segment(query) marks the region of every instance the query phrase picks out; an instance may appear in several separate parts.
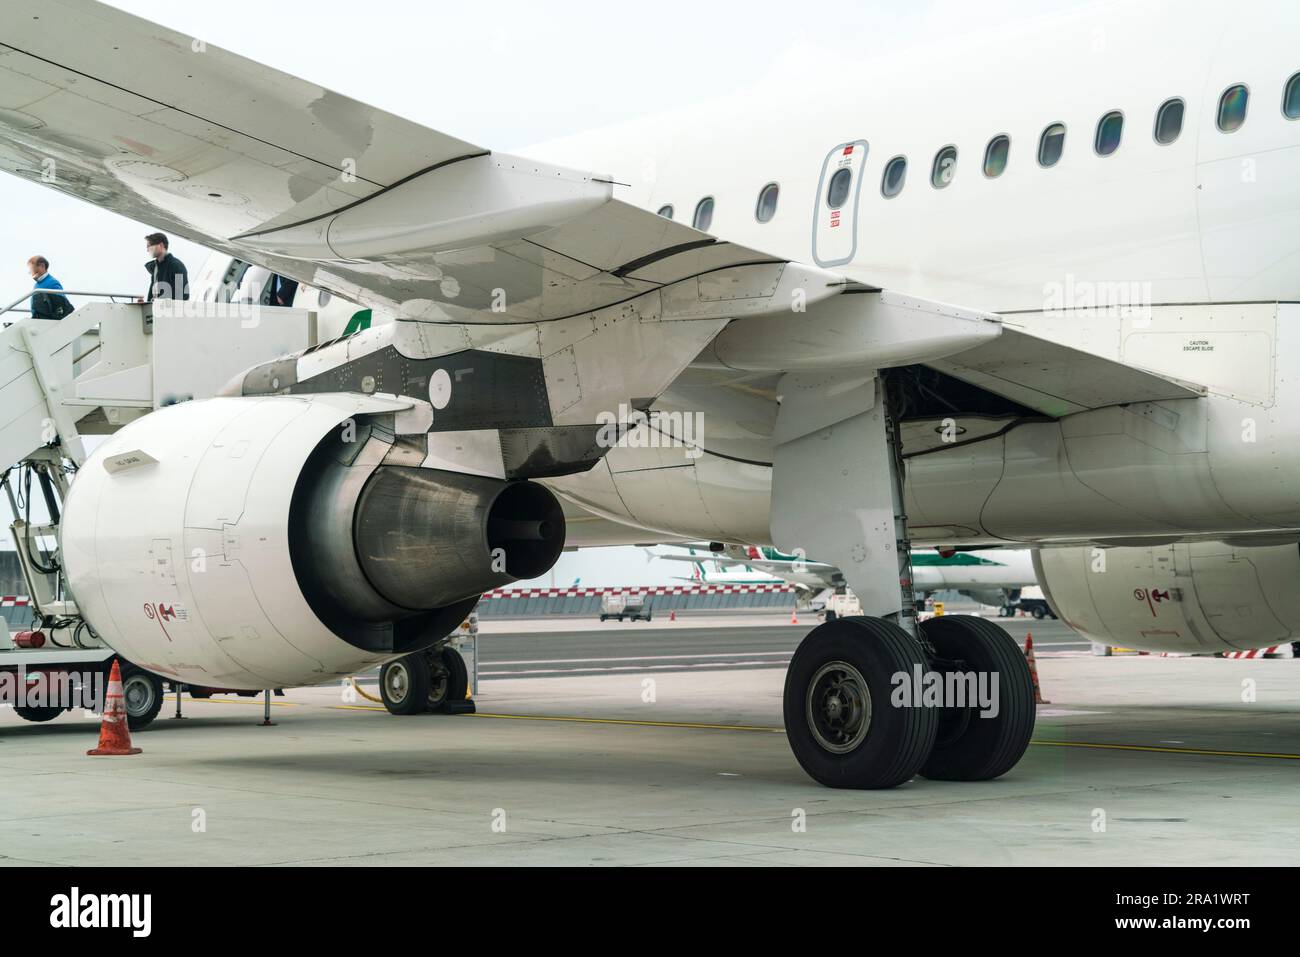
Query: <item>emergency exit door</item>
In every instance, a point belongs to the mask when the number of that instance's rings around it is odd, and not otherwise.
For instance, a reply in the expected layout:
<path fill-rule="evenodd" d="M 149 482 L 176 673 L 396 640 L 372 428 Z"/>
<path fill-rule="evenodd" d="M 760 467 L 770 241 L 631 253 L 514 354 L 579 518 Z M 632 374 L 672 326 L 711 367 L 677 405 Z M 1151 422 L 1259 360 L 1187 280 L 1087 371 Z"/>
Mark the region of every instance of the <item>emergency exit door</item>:
<path fill-rule="evenodd" d="M 868 147 L 867 141 L 859 140 L 840 144 L 830 151 L 824 160 L 818 184 L 813 223 L 813 259 L 822 267 L 849 263 L 855 256 L 857 245 L 859 199 Z"/>

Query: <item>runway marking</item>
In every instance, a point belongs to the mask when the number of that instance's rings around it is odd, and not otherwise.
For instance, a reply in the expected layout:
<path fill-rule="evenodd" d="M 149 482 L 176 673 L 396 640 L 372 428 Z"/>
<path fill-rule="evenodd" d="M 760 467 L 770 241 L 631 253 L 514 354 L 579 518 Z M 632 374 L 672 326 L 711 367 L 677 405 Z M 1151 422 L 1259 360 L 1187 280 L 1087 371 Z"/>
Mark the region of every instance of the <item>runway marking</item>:
<path fill-rule="evenodd" d="M 784 733 L 785 728 L 771 727 L 680 722 L 662 722 L 637 719 L 623 719 L 568 716 L 552 716 L 518 715 L 478 712 L 472 717 L 513 720 L 527 720 L 653 727 L 776 733 Z"/>
<path fill-rule="evenodd" d="M 512 665 L 570 664 L 595 664 L 603 662 L 627 662 L 661 660 L 697 660 L 754 656 L 792 655 L 792 650 L 780 650 L 778 651 L 740 651 L 729 653 L 711 653 L 668 655 L 657 655 L 564 659 L 496 660 L 484 660 L 482 664 L 495 666 Z"/>
<path fill-rule="evenodd" d="M 233 698 L 186 698 L 185 703 L 204 704 L 253 704 L 260 707 L 265 705 L 261 695 L 254 698 L 243 697 Z M 278 707 L 297 707 L 302 706 L 304 702 L 280 700 L 272 700 L 271 705 Z M 174 705 L 174 696 L 169 699 Z"/>
<path fill-rule="evenodd" d="M 584 674 L 589 675 L 623 673 L 639 674 L 650 671 L 676 671 L 692 669 L 760 668 L 778 668 L 788 662 L 785 661 L 736 660 L 738 661 L 687 663 L 674 665 L 668 664 L 638 666 L 634 665 L 603 667 L 571 668 L 546 668 L 496 671 L 480 671 L 480 678 L 493 677 L 501 678 L 546 675 Z"/>
<path fill-rule="evenodd" d="M 1265 758 L 1291 760 L 1300 760 L 1300 753 L 1281 753 L 1185 748 L 1178 748 L 1136 745 L 1031 740 L 1030 744 L 1039 746 L 1147 752 L 1215 756 Z"/>

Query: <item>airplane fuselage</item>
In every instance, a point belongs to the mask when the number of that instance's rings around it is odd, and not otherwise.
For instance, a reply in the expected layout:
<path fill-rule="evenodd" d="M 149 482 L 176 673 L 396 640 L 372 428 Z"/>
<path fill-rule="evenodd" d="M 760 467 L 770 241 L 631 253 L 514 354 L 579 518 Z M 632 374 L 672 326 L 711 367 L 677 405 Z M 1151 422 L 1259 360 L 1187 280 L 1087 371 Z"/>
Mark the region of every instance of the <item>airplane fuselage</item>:
<path fill-rule="evenodd" d="M 1300 9 L 1278 2 L 1263 10 L 1155 2 L 1114 6 L 1104 30 L 1087 11 L 858 64 L 836 55 L 831 70 L 770 83 L 740 97 L 539 146 L 531 152 L 550 161 L 605 171 L 623 184 L 619 197 L 687 222 L 710 200 L 709 231 L 732 241 L 826 266 L 873 285 L 1001 313 L 1005 322 L 1051 340 L 1206 387 L 1207 397 L 1089 411 L 1051 421 L 1012 421 L 992 439 L 914 455 L 909 461 L 909 514 L 918 542 L 1112 543 L 1225 538 L 1246 542 L 1295 541 L 1300 521 L 1300 386 L 1287 374 L 1300 332 L 1300 118 L 1300 55 L 1293 50 Z M 593 474 L 555 483 L 564 495 L 610 518 L 696 538 L 768 542 L 766 487 L 779 381 L 727 369 L 702 358 L 658 406 L 703 413 L 706 455 L 673 475 L 648 473 L 646 456 L 616 448 Z M 889 171 L 897 156 L 907 160 L 900 190 Z M 774 215 L 761 201 L 772 183 L 779 189 Z M 995 140 L 1009 138 L 1002 169 Z M 1162 107 L 1181 104 L 1180 124 Z"/>

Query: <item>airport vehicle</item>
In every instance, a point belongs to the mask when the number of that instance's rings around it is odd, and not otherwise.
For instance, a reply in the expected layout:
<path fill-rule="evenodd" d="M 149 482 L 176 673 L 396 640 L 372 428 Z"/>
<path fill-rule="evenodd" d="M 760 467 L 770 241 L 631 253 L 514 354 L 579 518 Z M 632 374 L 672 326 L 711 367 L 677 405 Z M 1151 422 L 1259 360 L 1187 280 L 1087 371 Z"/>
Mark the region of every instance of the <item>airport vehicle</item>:
<path fill-rule="evenodd" d="M 652 621 L 652 611 L 649 599 L 644 593 L 626 592 L 609 592 L 602 596 L 600 616 L 601 623 L 613 618 L 621 622 L 626 619 Z"/>
<path fill-rule="evenodd" d="M 261 306 L 250 320 L 212 284 L 192 304 L 85 304 L 51 330 L 23 318 L 4 332 L 3 461 L 45 455 L 76 471 L 59 525 L 62 584 L 108 645 L 174 680 L 250 688 L 325 681 L 440 645 L 486 589 L 546 572 L 565 546 L 656 541 L 728 540 L 816 556 L 840 569 L 865 612 L 813 628 L 793 657 L 783 695 L 788 739 L 800 765 L 829 787 L 891 787 L 915 777 L 986 780 L 1014 768 L 1033 731 L 1033 692 L 1023 657 L 1005 630 L 964 615 L 916 621 L 911 545 L 1033 547 L 1039 584 L 1070 625 L 1108 645 L 1200 652 L 1273 644 L 1300 631 L 1300 379 L 1290 373 L 1300 338 L 1300 54 L 1300 7 L 1276 0 L 1240 7 L 1154 0 L 1109 4 L 858 63 L 849 49 L 825 58 L 827 72 L 508 155 L 426 128 L 232 54 L 88 0 L 49 0 L 36 21 L 17 0 L 0 0 L 8 29 L 0 43 L 0 168 L 214 248 L 236 273 L 246 262 L 372 310 L 371 326 L 323 340 L 315 310 Z M 888 707 L 891 676 L 927 668 L 998 673 L 999 716 L 978 722 L 958 707 Z M 89 368 L 73 341 L 95 330 L 102 350 Z M 78 437 L 92 429 L 109 436 L 88 456 Z"/>
<path fill-rule="evenodd" d="M 859 616 L 863 613 L 861 604 L 851 592 L 832 592 L 826 596 L 824 608 L 824 620 L 833 621 L 843 617 Z"/>
<path fill-rule="evenodd" d="M 1035 587 L 1026 587 L 1010 597 L 1004 605 L 999 606 L 999 616 L 1004 617 L 1010 617 L 1022 611 L 1039 620 L 1049 617 L 1055 619 L 1056 617 L 1044 595 L 1041 588 Z"/>
<path fill-rule="evenodd" d="M 44 630 L 27 631 L 14 634 L 0 621 L 0 687 L 5 687 L 5 704 L 13 704 L 16 715 L 30 722 L 50 721 L 67 711 L 81 708 L 94 713 L 101 708 L 110 670 L 115 659 L 120 662 L 124 699 L 129 729 L 142 730 L 156 718 L 163 704 L 165 686 L 160 677 L 117 656 L 112 649 L 100 644 L 73 644 L 72 629 L 62 628 L 55 631 L 56 639 Z M 53 644 L 64 639 L 68 644 Z"/>

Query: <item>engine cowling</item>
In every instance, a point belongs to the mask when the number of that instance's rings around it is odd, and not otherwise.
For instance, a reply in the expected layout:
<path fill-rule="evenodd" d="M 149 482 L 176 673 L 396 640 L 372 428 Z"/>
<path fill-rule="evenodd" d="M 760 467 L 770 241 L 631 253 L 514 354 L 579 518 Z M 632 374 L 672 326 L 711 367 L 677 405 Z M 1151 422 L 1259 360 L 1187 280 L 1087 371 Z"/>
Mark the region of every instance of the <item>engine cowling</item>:
<path fill-rule="evenodd" d="M 1183 544 L 1097 549 L 1087 546 L 1035 550 L 1034 565 L 1038 580 L 1055 614 L 1077 631 L 1102 644 L 1151 651 L 1203 653 L 1262 648 L 1300 639 L 1300 545 L 1238 547 L 1216 541 Z"/>
<path fill-rule="evenodd" d="M 121 429 L 95 451 L 72 482 L 61 525 L 61 550 L 70 590 L 86 620 L 111 647 L 135 663 L 189 684 L 252 689 L 310 684 L 335 679 L 435 644 L 457 627 L 485 590 L 548 571 L 564 548 L 564 512 L 550 491 L 535 484 L 424 468 L 420 444 L 395 438 L 391 425 L 402 404 L 376 396 L 317 395 L 211 399 L 164 408 Z"/>

